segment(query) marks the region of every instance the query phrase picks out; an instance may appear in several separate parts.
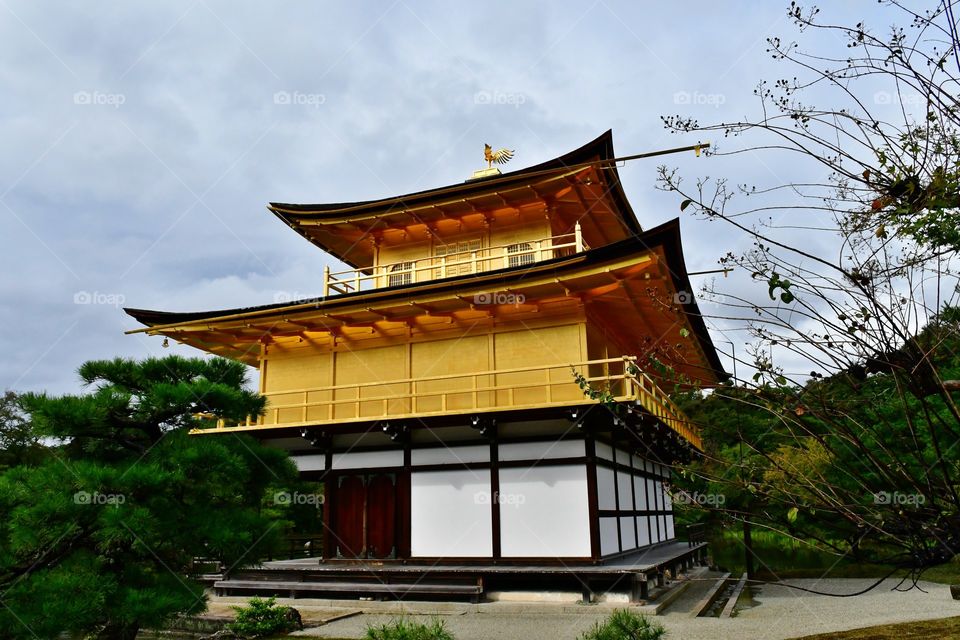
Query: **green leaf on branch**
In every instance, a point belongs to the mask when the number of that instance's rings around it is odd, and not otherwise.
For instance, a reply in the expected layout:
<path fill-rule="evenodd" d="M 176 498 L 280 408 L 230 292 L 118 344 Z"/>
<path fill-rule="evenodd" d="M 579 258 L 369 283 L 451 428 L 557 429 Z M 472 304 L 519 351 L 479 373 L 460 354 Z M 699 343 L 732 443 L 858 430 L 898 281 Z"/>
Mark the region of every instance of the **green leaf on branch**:
<path fill-rule="evenodd" d="M 776 300 L 776 291 L 781 288 L 783 292 L 779 294 L 780 300 L 786 304 L 793 302 L 795 297 L 790 290 L 792 284 L 789 280 L 783 279 L 776 273 L 774 273 L 768 280 L 768 294 L 771 300 Z"/>

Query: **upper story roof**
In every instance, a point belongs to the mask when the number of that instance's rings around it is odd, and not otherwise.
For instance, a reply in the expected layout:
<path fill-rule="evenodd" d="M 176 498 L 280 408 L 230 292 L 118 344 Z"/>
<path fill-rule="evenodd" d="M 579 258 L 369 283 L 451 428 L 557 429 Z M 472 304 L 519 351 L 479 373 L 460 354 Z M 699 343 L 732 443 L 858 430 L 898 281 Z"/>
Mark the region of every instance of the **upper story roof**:
<path fill-rule="evenodd" d="M 443 235 L 447 228 L 459 228 L 464 224 L 495 224 L 500 215 L 530 207 L 543 207 L 557 233 L 569 232 L 576 222 L 580 221 L 584 239 L 589 246 L 598 247 L 640 234 L 641 228 L 623 191 L 615 165 L 612 132 L 608 130 L 596 139 L 573 151 L 547 162 L 497 176 L 383 199 L 345 203 L 311 204 L 270 203 L 269 209 L 289 226 L 315 245 L 353 267 L 365 269 L 375 264 L 377 243 L 385 242 L 398 243 L 418 235 Z"/>

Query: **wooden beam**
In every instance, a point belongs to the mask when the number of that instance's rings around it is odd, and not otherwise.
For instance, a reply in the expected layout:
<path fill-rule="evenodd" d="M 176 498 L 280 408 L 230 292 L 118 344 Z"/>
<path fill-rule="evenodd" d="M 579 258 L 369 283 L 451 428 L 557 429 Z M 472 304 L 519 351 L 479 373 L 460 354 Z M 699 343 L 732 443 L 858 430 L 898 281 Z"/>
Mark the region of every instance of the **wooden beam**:
<path fill-rule="evenodd" d="M 407 303 L 412 307 L 421 310 L 424 314 L 429 316 L 436 314 L 435 310 L 425 305 L 411 301 L 412 302 Z"/>
<path fill-rule="evenodd" d="M 593 209 L 595 205 L 588 205 L 585 197 L 582 192 L 581 183 L 575 178 L 572 177 L 567 180 L 571 182 L 574 191 L 584 210 L 584 215 L 579 218 L 587 217 L 594 223 L 593 225 L 603 237 L 606 245 L 607 244 L 611 243 L 611 239 L 604 229 L 603 226 L 595 223 L 592 215 L 587 215 L 593 213 Z"/>
<path fill-rule="evenodd" d="M 370 307 L 365 307 L 365 311 L 373 315 L 378 316 L 383 320 L 387 320 L 391 318 L 391 316 L 386 314 L 381 311 L 377 311 Z"/>

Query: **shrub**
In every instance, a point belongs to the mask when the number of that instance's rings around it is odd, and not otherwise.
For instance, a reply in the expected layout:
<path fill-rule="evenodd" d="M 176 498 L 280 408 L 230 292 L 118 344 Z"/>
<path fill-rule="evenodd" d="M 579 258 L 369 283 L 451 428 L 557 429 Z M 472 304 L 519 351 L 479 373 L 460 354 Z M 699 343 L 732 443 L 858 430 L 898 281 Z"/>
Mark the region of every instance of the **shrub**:
<path fill-rule="evenodd" d="M 659 640 L 666 635 L 666 630 L 658 623 L 650 621 L 646 616 L 624 609 L 617 609 L 602 623 L 596 623 L 593 629 L 583 634 L 579 640 Z"/>
<path fill-rule="evenodd" d="M 278 633 L 285 633 L 302 627 L 299 614 L 294 608 L 276 604 L 276 597 L 265 599 L 254 597 L 249 602 L 248 606 L 242 606 L 232 607 L 237 614 L 234 622 L 226 626 L 229 630 L 244 638 L 259 638 Z"/>
<path fill-rule="evenodd" d="M 364 640 L 454 640 L 454 636 L 447 630 L 443 621 L 434 619 L 428 624 L 414 622 L 401 618 L 376 627 L 368 626 Z"/>

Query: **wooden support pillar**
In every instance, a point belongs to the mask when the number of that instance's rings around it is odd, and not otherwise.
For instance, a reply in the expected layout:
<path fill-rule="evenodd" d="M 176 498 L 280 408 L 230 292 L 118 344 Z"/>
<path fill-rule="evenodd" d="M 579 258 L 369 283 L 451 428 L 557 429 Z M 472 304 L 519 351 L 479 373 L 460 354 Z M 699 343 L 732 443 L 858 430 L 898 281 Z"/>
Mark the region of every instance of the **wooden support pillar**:
<path fill-rule="evenodd" d="M 631 592 L 631 603 L 637 603 L 647 600 L 649 596 L 649 580 L 647 574 L 643 573 L 638 573 L 633 575 L 633 582 Z"/>

